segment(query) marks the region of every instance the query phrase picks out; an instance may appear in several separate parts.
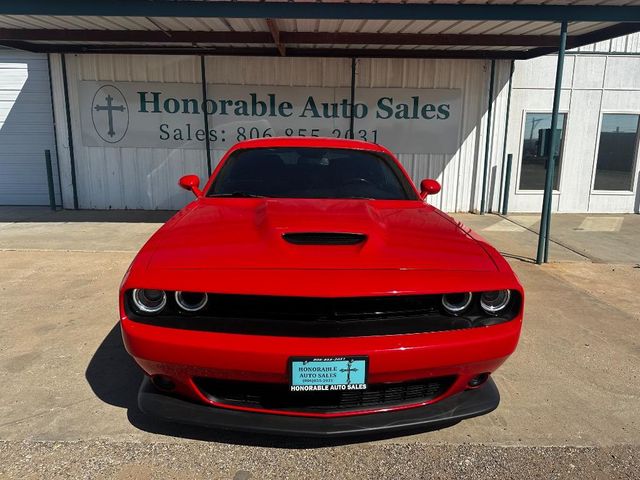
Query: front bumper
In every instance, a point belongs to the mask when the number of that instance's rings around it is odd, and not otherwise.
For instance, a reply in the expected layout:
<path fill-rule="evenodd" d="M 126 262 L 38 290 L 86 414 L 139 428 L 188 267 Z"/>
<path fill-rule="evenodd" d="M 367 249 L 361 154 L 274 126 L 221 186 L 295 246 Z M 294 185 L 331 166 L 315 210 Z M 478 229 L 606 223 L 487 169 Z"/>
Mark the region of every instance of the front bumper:
<path fill-rule="evenodd" d="M 146 376 L 139 389 L 138 398 L 139 408 L 145 413 L 171 421 L 215 428 L 266 434 L 273 434 L 310 437 L 336 437 L 369 433 L 398 431 L 419 427 L 437 427 L 491 412 L 498 406 L 500 398 L 498 390 L 491 378 L 479 388 L 460 392 L 435 403 L 421 407 L 363 415 L 324 418 L 277 415 L 233 410 L 196 403 L 160 392 L 152 384 Z"/>
<path fill-rule="evenodd" d="M 325 418 L 346 416 L 368 415 L 388 410 L 421 409 L 427 400 L 404 406 L 380 406 L 353 411 L 318 413 L 234 405 L 214 399 L 200 390 L 193 380 L 197 377 L 250 382 L 286 384 L 290 381 L 287 373 L 289 358 L 296 356 L 332 357 L 345 356 L 367 356 L 369 360 L 368 384 L 400 383 L 429 378 L 453 376 L 456 380 L 443 395 L 428 401 L 434 404 L 442 402 L 466 390 L 468 383 L 474 376 L 495 371 L 515 349 L 520 329 L 520 319 L 495 326 L 452 331 L 417 334 L 361 337 L 311 338 L 270 337 L 172 329 L 137 323 L 124 317 L 121 325 L 126 348 L 149 376 L 162 375 L 170 377 L 175 385 L 174 394 L 189 401 L 201 404 L 206 408 L 214 408 L 252 413 Z"/>

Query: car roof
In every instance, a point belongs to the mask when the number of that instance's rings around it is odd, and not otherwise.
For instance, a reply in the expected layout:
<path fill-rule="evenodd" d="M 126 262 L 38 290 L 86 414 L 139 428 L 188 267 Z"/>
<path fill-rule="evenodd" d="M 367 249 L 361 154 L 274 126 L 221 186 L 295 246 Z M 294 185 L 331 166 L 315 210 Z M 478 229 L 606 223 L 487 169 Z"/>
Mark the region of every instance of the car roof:
<path fill-rule="evenodd" d="M 323 148 L 334 148 L 360 150 L 365 150 L 379 152 L 383 152 L 392 155 L 390 151 L 383 146 L 369 142 L 357 140 L 333 138 L 334 137 L 295 137 L 274 137 L 246 140 L 239 142 L 232 147 L 229 152 L 241 149 L 284 147 L 300 147 Z"/>

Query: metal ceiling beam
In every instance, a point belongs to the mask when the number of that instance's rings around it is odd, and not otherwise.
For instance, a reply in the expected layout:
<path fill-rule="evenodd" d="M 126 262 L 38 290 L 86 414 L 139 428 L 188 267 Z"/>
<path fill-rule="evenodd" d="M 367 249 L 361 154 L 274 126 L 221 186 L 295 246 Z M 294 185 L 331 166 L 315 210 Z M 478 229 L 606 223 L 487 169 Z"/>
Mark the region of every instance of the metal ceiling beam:
<path fill-rule="evenodd" d="M 281 39 L 281 33 L 278 27 L 275 19 L 267 18 L 266 22 L 272 37 L 273 42 L 278 50 L 281 56 L 286 56 L 286 49 L 284 44 Z"/>
<path fill-rule="evenodd" d="M 100 1 L 72 0 L 59 1 L 43 0 L 0 0 L 0 15 L 39 15 L 163 17 L 256 18 L 345 19 L 415 20 L 472 20 L 567 21 L 630 22 L 640 21 L 640 7 L 633 6 L 543 5 L 522 5 L 430 4 L 377 3 L 364 5 L 357 3 L 279 2 L 218 1 L 214 2 L 193 0 L 120 0 Z"/>
<path fill-rule="evenodd" d="M 0 39 L 5 40 L 50 41 L 89 42 L 114 42 L 179 43 L 273 43 L 273 38 L 270 32 L 211 31 L 180 31 L 148 30 L 80 30 L 42 29 L 0 29 Z"/>
<path fill-rule="evenodd" d="M 169 32 L 140 30 L 69 30 L 47 29 L 0 29 L 0 40 L 31 41 L 106 42 L 182 43 L 274 43 L 283 47 L 287 44 L 382 45 L 460 45 L 557 47 L 557 39 L 551 35 L 436 34 L 374 33 L 344 32 L 335 33 L 325 32 L 298 32 L 280 31 L 272 18 L 267 20 L 271 32 L 205 31 L 173 31 Z M 622 24 L 635 26 L 640 31 L 640 24 Z"/>
<path fill-rule="evenodd" d="M 393 45 L 470 45 L 493 46 L 554 46 L 558 43 L 553 36 L 541 35 L 513 35 L 471 34 L 426 34 L 394 33 L 332 32 L 281 32 L 281 37 L 288 43 L 315 44 L 336 44 L 349 45 L 354 44 Z"/>
<path fill-rule="evenodd" d="M 9 40 L 0 40 L 0 45 L 9 48 L 31 52 L 40 52 L 40 46 L 36 44 L 30 42 Z"/>

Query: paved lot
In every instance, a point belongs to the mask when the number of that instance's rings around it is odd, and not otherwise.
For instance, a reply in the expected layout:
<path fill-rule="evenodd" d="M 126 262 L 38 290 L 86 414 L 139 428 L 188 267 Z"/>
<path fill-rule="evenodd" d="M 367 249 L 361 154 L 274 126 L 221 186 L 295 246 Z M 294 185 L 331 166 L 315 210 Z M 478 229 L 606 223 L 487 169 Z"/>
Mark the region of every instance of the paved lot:
<path fill-rule="evenodd" d="M 588 221 L 585 215 L 553 222 L 562 243 L 553 243 L 551 257 L 557 262 L 540 267 L 532 263 L 536 237 L 522 219 L 467 215 L 455 216 L 491 241 L 509 257 L 527 292 L 525 325 L 518 351 L 494 377 L 502 393 L 502 405 L 494 413 L 434 432 L 410 432 L 402 437 L 362 438 L 331 444 L 219 432 L 162 423 L 146 417 L 137 410 L 135 397 L 141 374 L 123 349 L 116 323 L 118 284 L 134 253 L 170 212 L 62 212 L 51 214 L 41 209 L 0 209 L 0 379 L 5 387 L 0 390 L 0 478 L 321 478 L 460 478 L 637 478 L 640 470 L 640 339 L 636 329 L 640 320 L 640 267 L 640 216 L 622 216 L 623 220 Z M 574 230 L 582 225 L 611 231 Z"/>
<path fill-rule="evenodd" d="M 549 261 L 554 262 L 563 262 L 588 261 L 596 263 L 640 263 L 640 215 L 629 214 L 621 215 L 558 214 L 552 216 Z M 521 214 L 504 217 L 492 215 L 455 214 L 455 218 L 468 225 L 486 238 L 507 257 L 527 261 L 534 261 L 536 255 L 540 216 L 535 214 Z"/>

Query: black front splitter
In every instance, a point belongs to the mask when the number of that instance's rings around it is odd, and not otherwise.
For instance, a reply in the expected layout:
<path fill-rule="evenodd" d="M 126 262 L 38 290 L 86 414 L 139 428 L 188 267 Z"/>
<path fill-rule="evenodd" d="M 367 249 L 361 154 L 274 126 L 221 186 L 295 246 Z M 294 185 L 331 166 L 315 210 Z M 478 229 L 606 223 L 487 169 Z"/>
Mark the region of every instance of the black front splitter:
<path fill-rule="evenodd" d="M 209 406 L 192 402 L 162 393 L 154 387 L 149 378 L 145 377 L 140 387 L 138 395 L 138 405 L 143 412 L 169 421 L 229 430 L 269 434 L 311 437 L 334 437 L 398 431 L 420 427 L 437 427 L 491 412 L 499 405 L 500 397 L 496 386 L 491 378 L 479 388 L 461 392 L 438 402 L 427 406 L 381 413 L 323 418 L 247 412 Z"/>

